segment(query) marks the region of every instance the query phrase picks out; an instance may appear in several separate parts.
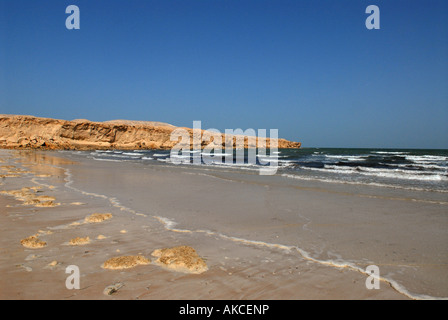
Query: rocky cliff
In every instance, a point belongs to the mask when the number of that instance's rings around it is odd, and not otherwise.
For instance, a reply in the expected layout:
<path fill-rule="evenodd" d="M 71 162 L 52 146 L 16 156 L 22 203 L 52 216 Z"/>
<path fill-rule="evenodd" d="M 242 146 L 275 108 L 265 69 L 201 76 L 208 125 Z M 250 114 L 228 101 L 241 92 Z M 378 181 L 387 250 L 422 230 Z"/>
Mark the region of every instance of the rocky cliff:
<path fill-rule="evenodd" d="M 94 122 L 82 119 L 70 121 L 19 115 L 0 115 L 0 148 L 17 149 L 35 149 L 68 150 L 111 149 L 131 150 L 138 149 L 170 149 L 179 142 L 170 140 L 171 134 L 177 127 L 164 123 L 156 122 L 132 121 L 121 120 L 102 122 Z M 278 148 L 299 148 L 301 144 L 297 142 L 293 142 L 278 138 Z M 193 129 L 183 128 L 193 137 Z M 209 145 L 210 141 L 202 141 L 202 147 Z M 215 142 L 224 146 L 225 141 L 223 137 L 222 141 Z M 245 140 L 245 147 L 254 147 Z M 267 138 L 267 148 L 271 142 Z M 191 144 L 193 139 L 189 139 Z"/>

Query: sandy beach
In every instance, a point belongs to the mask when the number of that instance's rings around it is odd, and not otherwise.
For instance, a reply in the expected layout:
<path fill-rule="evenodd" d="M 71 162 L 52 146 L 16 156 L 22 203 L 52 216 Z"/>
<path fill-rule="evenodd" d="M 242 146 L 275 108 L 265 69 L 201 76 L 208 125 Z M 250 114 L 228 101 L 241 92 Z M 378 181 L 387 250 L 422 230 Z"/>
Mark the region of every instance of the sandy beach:
<path fill-rule="evenodd" d="M 447 211 L 448 200 L 444 194 L 289 179 L 279 176 L 261 176 L 255 173 L 187 166 L 149 165 L 130 162 L 97 161 L 80 156 L 73 152 L 0 150 L 0 232 L 0 299 L 423 299 L 448 297 Z M 160 248 L 192 247 L 198 256 L 185 262 L 184 268 L 170 268 L 162 263 Z M 380 289 L 366 289 L 366 267 L 373 264 L 380 268 Z M 66 289 L 66 268 L 72 264 L 80 268 L 80 289 Z M 110 258 L 139 257 L 128 269 L 113 270 L 104 267 Z M 107 214 L 107 218 L 92 223 L 85 219 L 95 213 Z M 113 284 L 118 289 L 114 292 L 104 290 Z M 26 243 L 37 244 L 37 248 L 30 248 Z M 189 269 L 191 261 L 200 263 Z"/>

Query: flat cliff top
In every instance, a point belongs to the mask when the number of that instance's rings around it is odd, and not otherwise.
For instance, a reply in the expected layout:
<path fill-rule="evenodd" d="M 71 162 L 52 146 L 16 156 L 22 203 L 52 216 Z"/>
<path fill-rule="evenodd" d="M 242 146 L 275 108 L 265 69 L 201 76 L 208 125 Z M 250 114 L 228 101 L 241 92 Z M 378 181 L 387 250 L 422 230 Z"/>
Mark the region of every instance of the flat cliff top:
<path fill-rule="evenodd" d="M 165 126 L 175 128 L 175 126 L 167 123 L 155 121 L 149 121 L 127 120 L 121 119 L 105 121 L 102 122 L 98 121 L 93 121 L 86 119 L 80 119 L 66 120 L 49 118 L 43 117 L 39 117 L 28 115 L 0 114 L 0 118 L 5 118 L 28 119 L 33 119 L 61 121 L 65 121 L 79 123 L 93 123 L 104 124 L 115 125 L 138 126 L 154 126 L 152 127 L 161 126 Z"/>
<path fill-rule="evenodd" d="M 139 125 L 144 126 L 155 126 L 153 127 L 160 126 L 166 126 L 175 128 L 175 126 L 167 123 L 154 121 L 145 121 L 127 120 L 123 120 L 119 119 L 121 120 L 112 120 L 103 122 L 101 123 L 116 125 L 124 125 L 135 126 Z"/>

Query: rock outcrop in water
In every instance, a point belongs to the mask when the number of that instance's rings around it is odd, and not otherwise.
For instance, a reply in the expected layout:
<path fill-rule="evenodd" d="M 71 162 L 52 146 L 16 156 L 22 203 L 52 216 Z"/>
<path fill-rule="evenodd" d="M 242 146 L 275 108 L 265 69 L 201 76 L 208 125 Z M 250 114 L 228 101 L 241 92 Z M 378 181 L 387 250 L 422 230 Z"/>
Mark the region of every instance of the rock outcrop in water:
<path fill-rule="evenodd" d="M 82 119 L 70 121 L 19 115 L 0 115 L 0 148 L 17 149 L 79 150 L 110 149 L 132 150 L 137 149 L 172 149 L 179 141 L 170 141 L 171 134 L 177 127 L 165 123 L 155 122 L 119 120 L 103 122 L 94 122 Z M 300 148 L 300 142 L 293 142 L 278 138 L 278 148 Z M 182 128 L 189 132 L 191 138 L 194 130 L 187 128 Z M 202 141 L 202 147 L 209 145 L 209 141 Z M 267 148 L 271 141 L 267 138 Z M 248 147 L 248 141 L 245 141 L 245 147 Z M 225 145 L 224 139 L 219 144 Z"/>

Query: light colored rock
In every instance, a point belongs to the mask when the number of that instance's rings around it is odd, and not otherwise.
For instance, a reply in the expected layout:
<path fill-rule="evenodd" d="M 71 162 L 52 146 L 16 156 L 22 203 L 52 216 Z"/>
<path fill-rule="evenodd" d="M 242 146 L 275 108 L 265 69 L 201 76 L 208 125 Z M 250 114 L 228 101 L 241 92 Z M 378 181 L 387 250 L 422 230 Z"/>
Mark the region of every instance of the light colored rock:
<path fill-rule="evenodd" d="M 0 148 L 19 149 L 52 149 L 59 150 L 63 149 L 70 150 L 115 149 L 129 150 L 140 149 L 172 149 L 179 141 L 171 141 L 170 137 L 173 130 L 178 128 L 168 124 L 157 122 L 118 120 L 103 122 L 94 122 L 82 119 L 70 121 L 21 115 L 0 115 Z M 278 148 L 299 148 L 301 144 L 297 142 L 293 142 L 278 138 Z M 224 136 L 222 141 L 217 141 L 214 145 L 225 145 Z M 187 128 L 182 128 L 188 131 L 192 138 L 194 130 Z M 208 145 L 210 141 L 202 141 L 202 147 Z M 268 138 L 266 147 L 269 147 L 270 142 Z M 245 141 L 245 147 L 248 147 L 248 141 Z"/>
<path fill-rule="evenodd" d="M 197 254 L 196 250 L 191 247 L 187 246 L 178 246 L 178 247 L 159 249 L 153 251 L 152 256 L 159 258 L 154 263 L 174 271 L 199 274 L 209 270 L 204 260 Z"/>
<path fill-rule="evenodd" d="M 115 270 L 126 269 L 134 267 L 138 265 L 146 265 L 151 263 L 151 261 L 143 256 L 139 255 L 137 256 L 123 256 L 111 258 L 106 261 L 102 266 L 103 268 L 108 269 Z"/>
<path fill-rule="evenodd" d="M 122 283 L 115 283 L 115 284 L 107 286 L 103 291 L 103 294 L 107 295 L 111 295 L 117 292 L 125 285 Z"/>

